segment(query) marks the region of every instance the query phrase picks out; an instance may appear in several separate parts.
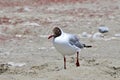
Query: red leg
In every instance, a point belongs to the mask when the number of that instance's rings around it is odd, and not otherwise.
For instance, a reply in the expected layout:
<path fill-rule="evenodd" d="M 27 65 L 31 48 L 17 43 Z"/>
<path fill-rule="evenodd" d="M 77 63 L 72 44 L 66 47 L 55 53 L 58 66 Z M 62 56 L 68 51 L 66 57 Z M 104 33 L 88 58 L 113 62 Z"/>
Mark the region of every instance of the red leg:
<path fill-rule="evenodd" d="M 64 55 L 64 69 L 66 69 L 66 57 Z"/>
<path fill-rule="evenodd" d="M 79 67 L 80 66 L 79 61 L 79 52 L 77 52 L 77 57 L 76 66 Z"/>

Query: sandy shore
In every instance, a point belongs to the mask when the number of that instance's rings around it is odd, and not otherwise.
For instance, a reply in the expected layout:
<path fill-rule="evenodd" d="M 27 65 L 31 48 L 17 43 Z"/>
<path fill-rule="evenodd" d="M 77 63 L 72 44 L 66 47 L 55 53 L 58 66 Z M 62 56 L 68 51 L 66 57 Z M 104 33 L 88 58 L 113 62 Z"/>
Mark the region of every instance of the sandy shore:
<path fill-rule="evenodd" d="M 7 5 L 1 5 L 0 12 L 0 80 L 120 80 L 120 5 L 120 1 L 116 0 L 106 0 L 108 1 L 100 0 L 101 1 L 93 0 L 87 0 L 85 1 L 81 0 L 78 2 L 64 2 L 64 0 L 60 0 L 62 2 L 46 3 L 43 5 L 39 2 L 33 5 L 29 4 L 29 0 L 25 0 L 26 3 L 22 5 L 22 4 L 18 3 L 18 7 L 16 3 L 13 4 L 8 2 L 8 7 Z M 56 26 L 60 26 L 65 32 L 76 34 L 80 39 L 84 43 L 92 45 L 94 47 L 87 49 L 83 49 L 80 53 L 80 59 L 81 67 L 75 67 L 76 54 L 72 56 L 67 56 L 67 68 L 68 69 L 64 70 L 63 65 L 63 59 L 62 55 L 58 52 L 56 50 L 52 44 L 52 41 L 47 39 L 48 35 L 52 33 L 52 29 Z M 109 32 L 108 32 L 97 37 L 93 38 L 93 35 L 97 33 L 100 25 L 104 25 L 109 28 Z M 88 37 L 83 36 L 83 31 L 92 36 Z M 6 3 L 4 1 L 0 1 L 2 4 Z M 18 0 L 14 0 L 15 2 Z"/>

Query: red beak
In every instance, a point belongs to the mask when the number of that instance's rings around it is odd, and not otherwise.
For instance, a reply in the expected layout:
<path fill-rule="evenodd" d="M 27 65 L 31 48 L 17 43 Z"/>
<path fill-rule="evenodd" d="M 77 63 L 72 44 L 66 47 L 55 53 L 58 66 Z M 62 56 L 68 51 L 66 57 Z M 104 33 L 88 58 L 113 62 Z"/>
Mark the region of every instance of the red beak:
<path fill-rule="evenodd" d="M 47 38 L 49 39 L 55 36 L 53 35 L 51 35 Z"/>

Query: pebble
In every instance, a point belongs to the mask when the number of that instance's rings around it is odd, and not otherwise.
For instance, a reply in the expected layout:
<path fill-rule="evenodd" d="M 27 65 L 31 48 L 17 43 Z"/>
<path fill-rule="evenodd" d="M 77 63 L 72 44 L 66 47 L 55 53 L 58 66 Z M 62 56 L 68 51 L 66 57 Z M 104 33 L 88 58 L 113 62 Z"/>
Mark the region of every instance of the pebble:
<path fill-rule="evenodd" d="M 116 34 L 114 36 L 116 37 L 120 37 L 120 33 Z"/>
<path fill-rule="evenodd" d="M 105 36 L 101 33 L 97 32 L 93 34 L 92 38 L 95 39 L 101 39 Z"/>
<path fill-rule="evenodd" d="M 21 38 L 23 36 L 21 35 L 17 34 L 14 36 Z"/>
<path fill-rule="evenodd" d="M 109 31 L 109 28 L 105 26 L 100 26 L 102 27 L 98 27 L 100 28 L 98 29 L 100 33 L 105 33 Z"/>
<path fill-rule="evenodd" d="M 89 38 L 93 35 L 86 33 L 88 32 L 83 32 L 81 36 L 85 38 Z"/>
<path fill-rule="evenodd" d="M 12 62 L 8 62 L 7 64 L 14 67 L 21 67 L 26 65 L 26 63 L 18 63 Z"/>

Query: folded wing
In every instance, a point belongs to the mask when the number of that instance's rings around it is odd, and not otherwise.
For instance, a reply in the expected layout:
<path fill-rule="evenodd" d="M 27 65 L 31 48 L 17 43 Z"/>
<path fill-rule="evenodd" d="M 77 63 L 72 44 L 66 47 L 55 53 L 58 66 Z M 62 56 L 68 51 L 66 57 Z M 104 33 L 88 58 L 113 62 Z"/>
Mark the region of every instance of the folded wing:
<path fill-rule="evenodd" d="M 84 44 L 80 42 L 78 38 L 74 35 L 70 35 L 69 42 L 70 44 L 75 46 L 79 48 L 83 48 L 84 46 Z"/>

